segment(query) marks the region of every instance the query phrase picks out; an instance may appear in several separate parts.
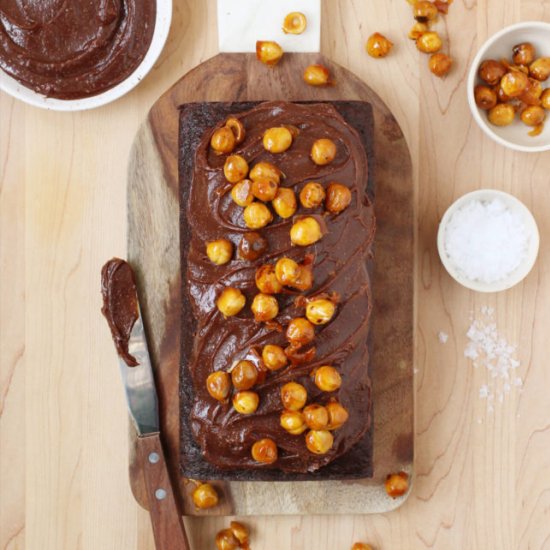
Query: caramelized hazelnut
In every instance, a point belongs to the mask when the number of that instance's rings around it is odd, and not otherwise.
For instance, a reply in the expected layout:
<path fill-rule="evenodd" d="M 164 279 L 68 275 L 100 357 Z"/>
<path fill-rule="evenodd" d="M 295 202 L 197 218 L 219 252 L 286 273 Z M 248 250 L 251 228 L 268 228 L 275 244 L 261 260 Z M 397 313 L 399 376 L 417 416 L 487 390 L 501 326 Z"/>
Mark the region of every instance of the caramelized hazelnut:
<path fill-rule="evenodd" d="M 271 180 L 265 179 L 257 179 L 252 182 L 252 192 L 253 196 L 263 202 L 267 202 L 272 201 L 275 197 L 278 190 L 278 186 L 276 182 Z"/>
<path fill-rule="evenodd" d="M 273 209 L 281 218 L 286 219 L 291 217 L 295 214 L 297 207 L 296 197 L 293 190 L 289 188 L 279 188 L 275 197 L 272 202 Z"/>
<path fill-rule="evenodd" d="M 336 155 L 337 150 L 336 145 L 332 140 L 326 138 L 322 138 L 314 141 L 311 151 L 310 156 L 314 163 L 318 165 L 326 165 L 332 162 Z"/>
<path fill-rule="evenodd" d="M 225 239 L 220 239 L 207 243 L 206 251 L 207 255 L 211 262 L 218 265 L 224 265 L 230 261 L 233 253 L 233 245 L 229 240 Z"/>
<path fill-rule="evenodd" d="M 247 232 L 242 237 L 238 249 L 240 258 L 250 261 L 255 261 L 265 253 L 268 248 L 268 241 L 258 233 L 254 232 Z"/>
<path fill-rule="evenodd" d="M 331 84 L 330 77 L 330 73 L 328 69 L 322 65 L 318 64 L 308 65 L 305 70 L 303 75 L 303 79 L 308 85 L 315 86 L 325 86 Z"/>
<path fill-rule="evenodd" d="M 235 393 L 232 400 L 234 409 L 241 414 L 245 414 L 246 415 L 254 413 L 257 409 L 259 404 L 259 397 L 257 393 L 250 391 L 240 391 Z"/>
<path fill-rule="evenodd" d="M 219 498 L 215 488 L 211 484 L 207 483 L 202 483 L 194 489 L 192 495 L 193 501 L 195 505 L 198 509 L 206 509 L 214 507 L 218 504 Z"/>
<path fill-rule="evenodd" d="M 321 205 L 325 197 L 325 191 L 322 185 L 318 183 L 314 182 L 310 182 L 305 185 L 302 189 L 300 193 L 300 201 L 302 205 L 306 208 L 315 208 Z"/>
<path fill-rule="evenodd" d="M 541 105 L 544 109 L 549 110 L 550 110 L 550 88 L 544 90 L 541 96 Z"/>
<path fill-rule="evenodd" d="M 506 126 L 511 124 L 514 120 L 515 115 L 515 111 L 512 105 L 504 103 L 500 103 L 502 104 L 498 104 L 488 111 L 488 118 L 490 123 L 497 126 Z"/>
<path fill-rule="evenodd" d="M 255 296 L 251 306 L 252 311 L 256 322 L 266 322 L 275 318 L 279 311 L 277 299 L 269 294 L 260 293 Z"/>
<path fill-rule="evenodd" d="M 292 411 L 298 411 L 303 408 L 307 400 L 307 389 L 302 385 L 295 382 L 289 382 L 282 386 L 280 394 L 282 403 L 285 409 Z"/>
<path fill-rule="evenodd" d="M 230 528 L 234 535 L 238 540 L 241 545 L 248 543 L 249 539 L 249 532 L 246 526 L 239 522 L 231 521 L 230 524 Z"/>
<path fill-rule="evenodd" d="M 432 2 L 428 1 L 417 1 L 413 7 L 413 15 L 416 21 L 420 23 L 425 23 L 436 20 L 438 16 L 438 9 Z"/>
<path fill-rule="evenodd" d="M 407 492 L 409 484 L 408 483 L 408 475 L 404 472 L 400 472 L 396 474 L 389 474 L 386 479 L 385 484 L 386 493 L 391 497 L 394 498 L 401 496 Z"/>
<path fill-rule="evenodd" d="M 257 441 L 253 444 L 251 452 L 252 458 L 258 462 L 269 464 L 273 463 L 277 460 L 278 454 L 277 446 L 273 440 L 268 438 L 265 438 Z"/>
<path fill-rule="evenodd" d="M 233 200 L 238 206 L 245 207 L 249 205 L 253 202 L 254 197 L 252 193 L 252 183 L 249 179 L 244 179 L 234 185 L 231 190 L 231 196 Z"/>
<path fill-rule="evenodd" d="M 240 548 L 240 544 L 238 539 L 236 538 L 231 529 L 223 529 L 217 533 L 215 541 L 216 543 L 217 550 L 236 550 Z"/>
<path fill-rule="evenodd" d="M 238 390 L 249 390 L 257 383 L 258 377 L 258 372 L 255 366 L 251 361 L 245 360 L 240 360 L 231 371 L 231 375 L 233 386 Z"/>
<path fill-rule="evenodd" d="M 541 101 L 540 101 L 543 91 L 542 84 L 535 79 L 529 77 L 529 84 L 525 92 L 521 95 L 519 99 L 524 103 L 528 105 L 540 105 Z"/>
<path fill-rule="evenodd" d="M 215 399 L 223 403 L 228 397 L 230 389 L 230 377 L 225 371 L 217 371 L 212 373 L 207 377 L 206 386 L 208 393 Z"/>
<path fill-rule="evenodd" d="M 492 86 L 498 84 L 506 73 L 506 69 L 503 64 L 495 60 L 490 59 L 482 62 L 478 70 L 478 74 L 481 79 L 486 83 Z"/>
<path fill-rule="evenodd" d="M 306 446 L 311 453 L 318 454 L 326 454 L 332 447 L 334 439 L 332 434 L 327 430 L 311 430 L 306 436 Z"/>
<path fill-rule="evenodd" d="M 263 347 L 262 353 L 262 359 L 265 367 L 272 371 L 278 370 L 282 368 L 287 364 L 288 360 L 284 352 L 283 348 L 277 345 L 268 344 Z"/>
<path fill-rule="evenodd" d="M 441 49 L 442 45 L 442 41 L 440 37 L 437 32 L 433 31 L 429 31 L 422 34 L 416 41 L 416 45 L 418 50 L 425 53 L 433 53 L 437 52 Z"/>
<path fill-rule="evenodd" d="M 283 55 L 283 50 L 280 45 L 276 42 L 272 41 L 256 41 L 256 55 L 258 60 L 265 64 L 269 66 L 274 66 L 279 62 Z"/>
<path fill-rule="evenodd" d="M 336 309 L 335 305 L 331 300 L 320 298 L 321 299 L 316 299 L 309 302 L 306 307 L 306 318 L 315 325 L 320 325 L 328 323 L 334 315 Z"/>
<path fill-rule="evenodd" d="M 452 66 L 452 61 L 451 57 L 445 54 L 441 53 L 435 53 L 430 57 L 429 64 L 429 68 L 432 73 L 437 76 L 440 77 L 446 76 L 449 72 Z"/>
<path fill-rule="evenodd" d="M 529 67 L 529 72 L 530 76 L 540 81 L 546 81 L 550 76 L 550 57 L 541 57 L 533 62 Z"/>
<path fill-rule="evenodd" d="M 287 150 L 291 146 L 293 139 L 291 131 L 286 127 L 272 127 L 265 131 L 263 138 L 263 145 L 266 150 L 272 153 L 281 153 Z"/>
<path fill-rule="evenodd" d="M 351 549 L 352 550 L 373 550 L 371 546 L 371 545 L 365 543 L 359 542 L 355 542 L 357 543 L 354 543 Z"/>
<path fill-rule="evenodd" d="M 369 37 L 366 44 L 366 50 L 369 55 L 374 58 L 379 58 L 386 57 L 390 52 L 393 46 L 393 43 L 383 35 L 377 32 Z"/>
<path fill-rule="evenodd" d="M 282 286 L 277 278 L 274 266 L 269 264 L 265 264 L 258 268 L 255 275 L 255 280 L 257 288 L 264 294 L 274 294 L 282 292 Z"/>
<path fill-rule="evenodd" d="M 307 246 L 313 244 L 322 238 L 322 233 L 321 228 L 317 220 L 312 217 L 304 217 L 297 220 L 292 226 L 290 232 L 290 236 L 292 244 L 300 246 Z"/>
<path fill-rule="evenodd" d="M 313 279 L 312 268 L 311 266 L 301 265 L 299 273 L 297 279 L 291 284 L 288 285 L 291 287 L 302 292 L 309 290 L 313 285 Z"/>
<path fill-rule="evenodd" d="M 411 39 L 416 41 L 421 35 L 429 30 L 429 28 L 427 24 L 423 23 L 418 23 L 417 21 L 410 30 L 408 36 Z"/>
<path fill-rule="evenodd" d="M 236 183 L 240 181 L 245 178 L 248 173 L 248 164 L 246 160 L 240 155 L 231 155 L 227 157 L 224 166 L 224 174 L 227 180 L 231 183 Z"/>
<path fill-rule="evenodd" d="M 275 182 L 278 184 L 280 184 L 282 173 L 279 169 L 272 164 L 271 163 L 262 161 L 255 164 L 250 171 L 249 175 L 250 179 L 254 180 L 267 179 Z"/>
<path fill-rule="evenodd" d="M 231 129 L 226 126 L 218 129 L 213 133 L 211 139 L 210 144 L 213 150 L 220 154 L 226 153 L 230 153 L 234 149 L 236 142 L 235 137 Z"/>
<path fill-rule="evenodd" d="M 335 368 L 331 366 L 326 365 L 320 367 L 314 371 L 314 381 L 317 387 L 321 390 L 327 392 L 331 392 L 335 391 L 340 388 L 341 384 L 341 377 L 339 373 Z"/>
<path fill-rule="evenodd" d="M 530 106 L 522 111 L 521 115 L 521 119 L 523 123 L 527 125 L 532 127 L 537 126 L 543 123 L 546 117 L 546 114 L 544 110 L 541 106 Z"/>
<path fill-rule="evenodd" d="M 535 59 L 536 52 L 534 46 L 530 43 L 526 42 L 515 45 L 512 50 L 513 51 L 513 55 L 512 59 L 514 64 L 521 65 L 530 65 Z"/>
<path fill-rule="evenodd" d="M 506 73 L 501 80 L 501 88 L 506 95 L 511 98 L 518 97 L 523 94 L 529 85 L 529 79 L 527 75 L 520 71 L 511 71 Z"/>
<path fill-rule="evenodd" d="M 304 418 L 301 412 L 297 411 L 285 411 L 281 414 L 280 421 L 280 426 L 284 429 L 289 433 L 293 435 L 299 435 L 303 433 L 307 428 Z"/>
<path fill-rule="evenodd" d="M 289 286 L 296 282 L 299 276 L 300 272 L 300 265 L 296 262 L 290 258 L 284 257 L 278 260 L 275 266 L 275 273 L 278 281 L 283 285 Z"/>
<path fill-rule="evenodd" d="M 477 85 L 474 89 L 474 94 L 476 105 L 480 108 L 484 110 L 488 110 L 493 108 L 497 103 L 497 95 L 494 90 L 484 85 Z"/>
<path fill-rule="evenodd" d="M 242 292 L 235 288 L 229 287 L 223 290 L 223 291 L 217 300 L 216 304 L 220 312 L 226 317 L 237 315 L 244 307 L 246 302 L 246 299 Z"/>
<path fill-rule="evenodd" d="M 303 345 L 311 342 L 314 340 L 315 336 L 314 326 L 307 319 L 299 317 L 291 320 L 286 331 L 286 337 L 290 343 Z"/>
<path fill-rule="evenodd" d="M 327 194 L 325 202 L 325 207 L 329 212 L 338 214 L 347 208 L 351 202 L 351 192 L 349 188 L 344 185 L 337 183 L 330 183 L 327 189 Z"/>
<path fill-rule="evenodd" d="M 338 429 L 348 420 L 349 416 L 348 412 L 339 402 L 335 401 L 330 401 L 326 406 L 329 418 L 327 430 L 334 430 Z"/>
<path fill-rule="evenodd" d="M 317 404 L 312 404 L 307 406 L 303 410 L 303 416 L 308 428 L 312 430 L 323 430 L 327 428 L 329 419 L 327 410 L 324 406 Z"/>
<path fill-rule="evenodd" d="M 250 205 L 246 206 L 243 212 L 243 218 L 247 227 L 251 229 L 259 229 L 264 227 L 270 223 L 273 219 L 272 213 L 265 204 L 258 202 L 252 202 Z"/>
<path fill-rule="evenodd" d="M 291 12 L 285 16 L 282 29 L 285 34 L 302 34 L 305 30 L 307 25 L 307 21 L 306 17 L 303 13 L 299 12 Z"/>
<path fill-rule="evenodd" d="M 225 121 L 225 126 L 231 129 L 234 135 L 236 144 L 239 144 L 243 142 L 246 134 L 245 129 L 243 124 L 238 118 L 234 117 L 230 117 Z"/>

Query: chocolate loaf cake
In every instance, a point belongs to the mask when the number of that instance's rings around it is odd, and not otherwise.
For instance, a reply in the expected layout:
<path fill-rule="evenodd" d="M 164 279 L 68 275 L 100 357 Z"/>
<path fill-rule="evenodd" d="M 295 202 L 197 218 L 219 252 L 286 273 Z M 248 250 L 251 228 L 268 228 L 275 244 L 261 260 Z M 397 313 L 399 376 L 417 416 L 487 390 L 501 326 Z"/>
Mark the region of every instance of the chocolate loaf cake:
<path fill-rule="evenodd" d="M 180 111 L 180 166 L 181 252 L 183 293 L 180 395 L 181 421 L 181 467 L 183 476 L 195 478 L 249 480 L 338 479 L 372 476 L 372 408 L 370 380 L 368 375 L 370 316 L 373 304 L 370 277 L 374 234 L 373 121 L 370 105 L 360 102 L 310 103 L 222 103 L 186 104 Z M 245 209 L 237 204 L 224 168 L 228 155 L 214 151 L 212 137 L 230 117 L 236 118 L 245 129 L 245 137 L 229 154 L 243 156 L 251 170 L 260 162 L 267 162 L 281 171 L 278 189 L 293 189 L 298 208 L 288 216 L 263 196 L 270 217 L 260 229 L 244 215 Z M 292 260 L 311 278 L 307 284 L 285 284 L 268 292 L 258 281 L 261 266 L 270 266 L 273 273 L 281 258 Z M 287 128 L 292 136 L 292 145 L 282 152 L 268 152 L 264 133 L 271 128 Z M 310 156 L 314 141 L 327 138 L 336 146 L 334 158 L 318 165 Z M 313 208 L 300 193 L 305 184 L 319 182 L 328 198 Z M 314 242 L 299 243 L 294 226 L 308 220 L 321 232 Z M 220 298 L 228 288 L 235 289 L 246 304 L 235 312 L 224 309 Z M 221 262 L 206 252 L 207 242 L 225 240 L 231 254 Z M 258 370 L 251 384 L 241 386 L 235 371 L 241 361 Z M 286 364 L 273 369 L 264 353 L 266 345 L 285 351 Z M 308 396 L 305 404 L 290 403 L 280 390 L 290 383 Z M 312 334 L 305 340 L 294 341 L 291 333 L 296 319 L 305 320 Z M 261 289 L 276 306 L 276 316 L 266 316 L 255 300 Z M 340 205 L 329 184 L 337 182 L 351 191 L 351 202 Z M 252 411 L 239 411 L 238 394 L 253 394 Z M 228 373 L 219 376 L 228 385 L 219 396 L 220 384 L 207 386 L 211 373 Z M 321 302 L 332 311 L 326 319 L 310 317 Z M 323 373 L 334 375 L 338 378 L 335 388 L 325 386 L 320 378 Z M 323 411 L 343 410 L 347 415 L 338 423 Z M 251 249 L 250 232 L 257 233 L 262 246 Z M 276 455 L 261 447 L 267 441 L 274 447 Z M 295 428 L 296 418 L 306 423 Z M 254 194 L 262 199 L 261 189 Z"/>

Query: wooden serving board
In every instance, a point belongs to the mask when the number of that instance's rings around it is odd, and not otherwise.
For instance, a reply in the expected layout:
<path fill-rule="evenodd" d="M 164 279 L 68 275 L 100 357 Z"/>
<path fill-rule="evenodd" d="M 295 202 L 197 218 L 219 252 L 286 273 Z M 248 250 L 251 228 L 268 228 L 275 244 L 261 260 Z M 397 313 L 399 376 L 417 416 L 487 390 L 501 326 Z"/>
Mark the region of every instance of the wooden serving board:
<path fill-rule="evenodd" d="M 407 496 L 392 501 L 384 491 L 386 474 L 402 470 L 412 474 L 413 450 L 414 264 L 414 194 L 410 155 L 402 132 L 395 119 L 381 100 L 370 88 L 351 73 L 320 54 L 286 54 L 277 68 L 268 68 L 258 62 L 253 54 L 220 54 L 202 64 L 183 77 L 155 103 L 136 137 L 130 157 L 128 173 L 128 259 L 136 269 L 158 389 L 162 431 L 169 467 L 178 484 L 182 507 L 186 515 L 203 515 L 379 513 L 396 508 Z M 195 484 L 179 476 L 179 337 L 182 326 L 180 315 L 180 275 L 178 180 L 178 106 L 187 102 L 216 101 L 256 101 L 261 100 L 315 101 L 360 100 L 372 103 L 375 119 L 375 209 L 378 227 L 375 243 L 373 350 L 370 367 L 373 384 L 374 416 L 374 478 L 349 481 L 250 482 L 214 482 L 222 497 L 220 505 L 208 511 L 196 511 L 190 496 Z M 336 83 L 333 87 L 311 88 L 300 79 L 304 68 L 311 63 L 321 63 L 329 68 Z M 146 489 L 135 458 L 135 434 L 131 428 L 130 480 L 134 495 L 142 506 L 147 507 Z"/>

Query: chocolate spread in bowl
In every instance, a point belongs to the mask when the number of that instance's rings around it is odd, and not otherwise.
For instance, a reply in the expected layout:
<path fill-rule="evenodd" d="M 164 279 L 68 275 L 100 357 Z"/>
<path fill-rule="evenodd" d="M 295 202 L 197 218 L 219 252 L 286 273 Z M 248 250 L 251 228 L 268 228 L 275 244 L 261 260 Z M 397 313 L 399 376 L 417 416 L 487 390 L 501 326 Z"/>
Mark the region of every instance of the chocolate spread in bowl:
<path fill-rule="evenodd" d="M 79 99 L 99 94 L 125 80 L 138 66 L 146 55 L 152 40 L 156 15 L 156 0 L 0 0 L 0 68 L 27 87 L 46 96 L 61 99 Z"/>

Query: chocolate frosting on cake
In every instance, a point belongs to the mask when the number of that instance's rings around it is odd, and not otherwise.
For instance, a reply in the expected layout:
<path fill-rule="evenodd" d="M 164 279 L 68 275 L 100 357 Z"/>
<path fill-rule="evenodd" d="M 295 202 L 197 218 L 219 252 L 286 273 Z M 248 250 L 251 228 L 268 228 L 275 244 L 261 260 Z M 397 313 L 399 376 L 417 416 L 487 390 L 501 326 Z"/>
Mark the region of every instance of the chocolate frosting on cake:
<path fill-rule="evenodd" d="M 295 215 L 313 214 L 323 217 L 328 231 L 321 241 L 309 247 L 291 246 L 289 234 L 292 222 L 275 216 L 273 222 L 260 231 L 270 244 L 267 253 L 254 262 L 242 261 L 236 254 L 230 263 L 217 267 L 205 255 L 206 242 L 221 238 L 231 239 L 236 250 L 243 234 L 249 230 L 242 220 L 242 209 L 233 202 L 229 193 L 219 192 L 227 187 L 223 173 L 224 155 L 216 155 L 209 146 L 214 127 L 204 134 L 195 153 L 193 178 L 186 215 L 191 237 L 187 248 L 185 284 L 196 325 L 192 350 L 187 366 L 193 382 L 194 399 L 190 416 L 191 430 L 205 458 L 219 469 L 241 469 L 273 468 L 296 473 L 313 472 L 348 452 L 364 435 L 371 422 L 371 401 L 368 338 L 372 298 L 368 268 L 375 229 L 373 206 L 367 195 L 368 162 L 361 138 L 331 105 L 269 102 L 237 115 L 246 128 L 246 140 L 233 152 L 243 155 L 251 166 L 261 160 L 274 163 L 286 176 L 281 185 L 293 188 L 297 196 L 304 183 L 315 181 L 326 187 L 333 180 L 351 188 L 353 202 L 339 215 L 330 214 L 322 207 L 309 211 L 300 206 Z M 267 343 L 286 346 L 285 333 L 255 322 L 249 308 L 257 289 L 254 280 L 256 268 L 286 255 L 301 263 L 306 254 L 314 254 L 314 286 L 306 295 L 313 296 L 322 292 L 338 292 L 340 299 L 335 317 L 326 325 L 316 327 L 316 357 L 311 363 L 286 367 L 276 372 L 269 372 L 266 379 L 253 388 L 260 396 L 260 406 L 253 415 L 240 415 L 229 403 L 219 403 L 208 394 L 205 384 L 207 376 L 215 370 L 229 370 L 234 362 L 255 355 Z M 298 381 L 308 389 L 308 403 L 325 403 L 334 397 L 351 413 L 348 422 L 334 432 L 334 445 L 326 455 L 316 455 L 307 450 L 303 435 L 290 435 L 278 424 L 282 408 L 279 388 L 288 381 Z M 289 150 L 280 154 L 267 153 L 262 146 L 262 134 L 268 128 L 285 124 L 296 126 L 300 131 Z M 216 296 L 227 286 L 239 288 L 246 295 L 247 305 L 236 317 L 224 318 L 215 305 Z M 337 367 L 342 376 L 342 386 L 336 392 L 326 393 L 319 390 L 311 380 L 310 373 L 316 367 L 328 364 Z M 308 156 L 313 142 L 323 136 L 331 139 L 337 144 L 337 156 L 331 164 L 317 167 Z M 250 456 L 253 442 L 266 437 L 273 439 L 278 446 L 279 458 L 273 465 L 258 464 Z M 277 294 L 280 310 L 277 320 L 284 328 L 292 318 L 304 315 L 304 310 L 293 305 L 296 293 Z"/>

